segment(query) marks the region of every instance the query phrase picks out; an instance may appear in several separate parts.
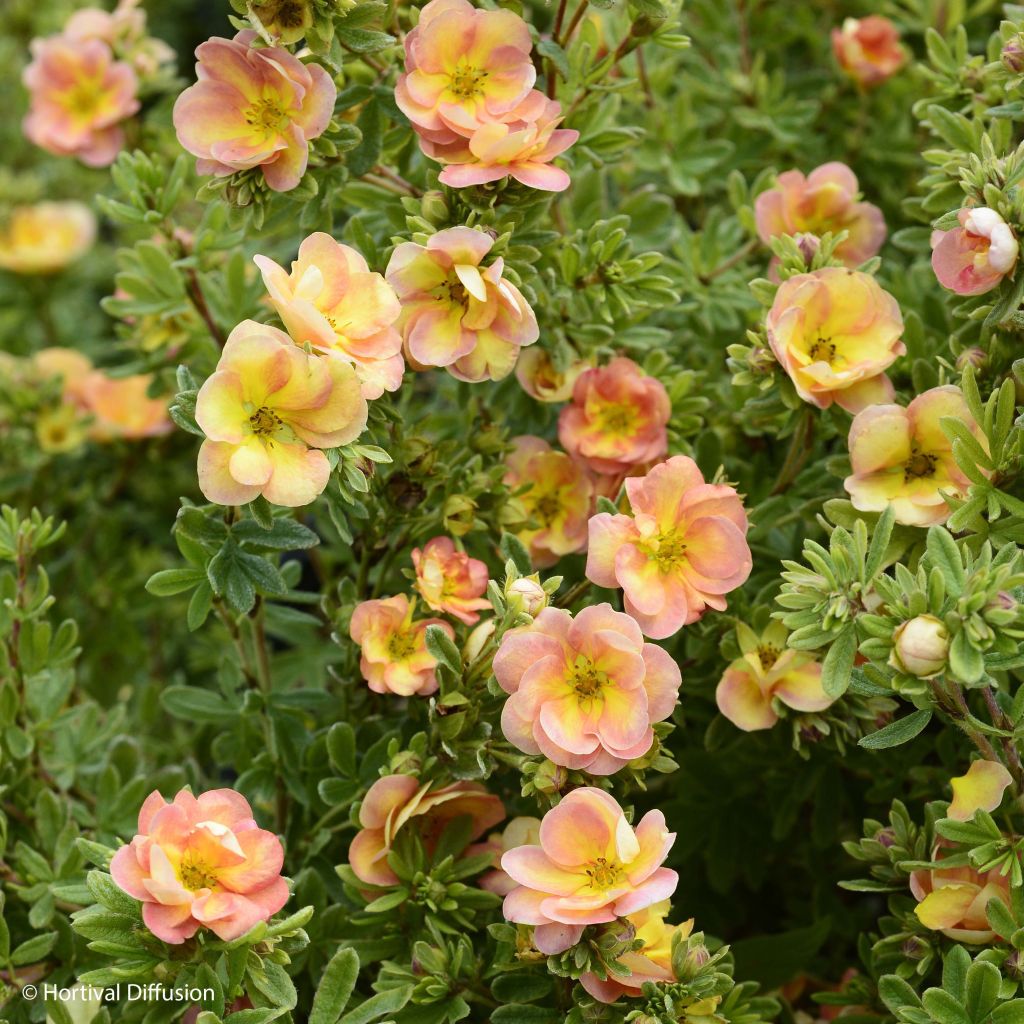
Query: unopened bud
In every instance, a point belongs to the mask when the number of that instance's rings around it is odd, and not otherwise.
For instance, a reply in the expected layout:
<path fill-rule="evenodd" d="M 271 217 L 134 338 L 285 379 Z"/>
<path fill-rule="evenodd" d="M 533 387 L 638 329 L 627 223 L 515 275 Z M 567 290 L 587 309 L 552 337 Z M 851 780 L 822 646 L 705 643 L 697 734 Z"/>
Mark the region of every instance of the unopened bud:
<path fill-rule="evenodd" d="M 1024 72 L 1024 36 L 1018 34 L 1010 38 L 1001 50 L 1001 60 L 1005 68 L 1012 73 L 1019 74 Z"/>
<path fill-rule="evenodd" d="M 534 574 L 527 577 L 521 577 L 506 584 L 504 593 L 510 609 L 515 612 L 527 614 L 535 618 L 550 602 L 547 594 L 539 581 L 539 574 Z"/>
<path fill-rule="evenodd" d="M 809 267 L 820 249 L 820 239 L 812 233 L 801 233 L 794 236 L 799 251 L 806 266 Z"/>
<path fill-rule="evenodd" d="M 882 828 L 875 834 L 874 839 L 887 849 L 894 845 L 896 839 L 894 830 L 891 828 Z"/>
<path fill-rule="evenodd" d="M 710 953 L 703 941 L 695 941 L 692 936 L 685 955 L 677 965 L 676 972 L 679 981 L 691 981 L 710 960 Z"/>
<path fill-rule="evenodd" d="M 457 537 L 465 536 L 473 528 L 476 508 L 476 503 L 466 495 L 454 494 L 446 498 L 443 509 L 443 521 L 448 532 Z"/>
<path fill-rule="evenodd" d="M 550 794 L 560 792 L 568 780 L 567 772 L 565 768 L 546 760 L 539 767 L 533 777 L 533 784 L 539 792 Z"/>
<path fill-rule="evenodd" d="M 894 646 L 889 664 L 899 671 L 920 678 L 927 678 L 939 674 L 945 667 L 950 645 L 949 636 L 944 623 L 934 615 L 920 615 L 902 624 L 894 631 Z"/>
<path fill-rule="evenodd" d="M 986 352 L 979 347 L 975 346 L 966 349 L 960 353 L 956 360 L 955 364 L 958 371 L 964 371 L 968 366 L 977 369 L 982 367 L 986 362 L 988 357 Z"/>
<path fill-rule="evenodd" d="M 421 201 L 421 212 L 424 219 L 437 226 L 446 224 L 449 216 L 449 207 L 443 193 L 432 189 L 424 194 Z"/>
<path fill-rule="evenodd" d="M 495 624 L 493 619 L 482 622 L 473 629 L 469 635 L 463 648 L 464 663 L 469 664 L 478 658 L 484 647 L 495 631 Z"/>

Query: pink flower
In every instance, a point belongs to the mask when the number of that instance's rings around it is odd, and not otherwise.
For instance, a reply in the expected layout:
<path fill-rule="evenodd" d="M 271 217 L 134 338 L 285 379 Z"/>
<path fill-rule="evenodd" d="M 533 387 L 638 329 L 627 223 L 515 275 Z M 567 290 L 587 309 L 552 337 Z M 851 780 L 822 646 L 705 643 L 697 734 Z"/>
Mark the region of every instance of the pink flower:
<path fill-rule="evenodd" d="M 662 648 L 645 642 L 636 621 L 605 603 L 583 609 L 575 618 L 565 609 L 545 608 L 530 625 L 506 634 L 492 664 L 499 685 L 510 695 L 502 711 L 502 729 L 507 739 L 526 754 L 542 754 L 559 766 L 607 776 L 647 753 L 655 740 L 652 725 L 669 717 L 677 701 L 681 678 L 678 666 Z"/>
<path fill-rule="evenodd" d="M 675 456 L 651 470 L 645 477 L 625 480 L 632 515 L 601 513 L 591 518 L 586 576 L 598 586 L 624 589 L 624 610 L 636 620 L 646 635 L 659 640 L 700 618 L 707 608 L 726 609 L 725 595 L 740 586 L 748 577 L 753 564 L 746 540 L 747 520 L 740 497 L 731 486 L 707 484 L 695 462 L 685 456 Z"/>
<path fill-rule="evenodd" d="M 152 375 L 144 374 L 115 378 L 95 370 L 90 376 L 85 386 L 89 409 L 94 421 L 90 428 L 90 436 L 96 441 L 109 441 L 117 439 L 139 439 L 167 434 L 174 428 L 168 415 L 168 397 L 150 397 L 149 392 L 153 379 Z"/>
<path fill-rule="evenodd" d="M 494 244 L 493 238 L 483 231 L 460 226 L 433 234 L 424 247 L 411 241 L 397 245 L 386 270 L 386 280 L 395 289 L 402 304 L 401 324 L 406 352 L 415 365 L 445 367 L 453 376 L 463 381 L 501 380 L 513 370 L 521 347 L 535 343 L 539 333 L 535 314 L 518 289 L 503 277 L 504 261 L 499 257 L 485 267 L 482 262 Z"/>
<path fill-rule="evenodd" d="M 259 828 L 245 799 L 231 789 L 218 789 L 195 796 L 182 789 L 169 805 L 156 790 L 145 801 L 139 813 L 138 834 L 116 852 L 109 867 L 115 883 L 129 895 L 143 903 L 143 921 L 156 937 L 170 944 L 181 944 L 206 926 L 224 941 L 234 940 L 281 909 L 289 897 L 288 885 L 281 876 L 283 849 L 276 835 Z"/>
<path fill-rule="evenodd" d="M 505 817 L 502 802 L 477 783 L 462 781 L 434 790 L 430 782 L 422 783 L 410 775 L 389 775 L 377 780 L 369 790 L 360 807 L 359 820 L 362 829 L 353 839 L 348 852 L 350 866 L 358 878 L 368 885 L 385 886 L 397 885 L 400 879 L 386 862 L 397 833 L 413 819 L 416 834 L 429 854 L 433 852 L 446 825 L 455 818 L 468 817 L 472 823 L 469 840 L 477 839 Z"/>
<path fill-rule="evenodd" d="M 676 837 L 667 830 L 663 813 L 656 810 L 648 812 L 633 830 L 613 796 L 592 787 L 574 790 L 545 815 L 541 825 L 539 845 L 525 845 L 503 854 L 501 866 L 519 885 L 505 897 L 503 912 L 508 921 L 534 926 L 534 944 L 540 952 L 554 956 L 578 943 L 587 925 L 610 923 L 670 897 L 679 881 L 676 872 L 661 866 Z"/>
<path fill-rule="evenodd" d="M 500 865 L 501 857 L 505 852 L 527 844 L 535 844 L 539 842 L 540 819 L 532 817 L 516 817 L 509 821 L 501 833 L 493 833 L 487 837 L 486 841 L 469 848 L 466 852 L 471 855 L 488 853 L 493 856 L 496 867 L 479 878 L 478 884 L 481 888 L 505 897 L 517 885 Z"/>
<path fill-rule="evenodd" d="M 437 624 L 453 639 L 454 631 L 450 625 L 436 618 L 414 620 L 415 606 L 404 594 L 395 597 L 361 602 L 354 611 L 350 625 L 350 638 L 362 648 L 360 669 L 371 690 L 378 693 L 390 693 L 402 696 L 427 695 L 437 692 L 438 686 L 435 674 L 436 661 L 426 647 L 425 633 L 428 626 Z"/>
<path fill-rule="evenodd" d="M 97 8 L 83 8 L 74 12 L 66 24 L 63 35 L 75 40 L 98 39 L 109 45 L 118 56 L 126 60 L 141 78 L 154 76 L 163 66 L 175 61 L 175 53 L 165 42 L 147 35 L 145 11 L 139 6 L 140 0 L 119 0 L 113 12 Z"/>
<path fill-rule="evenodd" d="M 412 551 L 412 558 L 416 573 L 416 589 L 431 609 L 449 614 L 468 625 L 473 625 L 480 619 L 479 610 L 490 607 L 490 602 L 482 596 L 486 591 L 489 578 L 488 566 L 483 561 L 469 557 L 465 552 L 456 549 L 453 541 L 447 537 L 440 536 L 429 540 L 422 550 L 417 548 Z"/>
<path fill-rule="evenodd" d="M 886 225 L 881 211 L 873 204 L 857 201 L 858 181 L 853 172 L 844 163 L 832 162 L 818 167 L 806 177 L 796 169 L 779 175 L 776 186 L 760 194 L 754 202 L 758 235 L 765 244 L 776 236 L 809 233 L 817 236 L 846 230 L 850 236 L 836 248 L 835 255 L 849 267 L 856 267 L 877 253 L 886 238 Z"/>
<path fill-rule="evenodd" d="M 831 36 L 834 53 L 841 67 L 863 88 L 871 88 L 879 85 L 898 71 L 906 61 L 906 54 L 900 44 L 900 33 L 889 19 L 878 15 L 871 15 L 862 19 L 847 18 L 840 29 L 834 29 Z"/>
<path fill-rule="evenodd" d="M 663 458 L 667 451 L 667 424 L 671 415 L 671 405 L 665 388 L 657 378 L 646 375 L 634 361 L 624 357 L 616 357 L 603 367 L 588 369 L 579 376 L 573 389 L 572 402 L 561 410 L 558 426 L 559 441 L 570 455 L 581 460 L 594 473 L 622 477 L 633 470 Z"/>
<path fill-rule="evenodd" d="M 88 206 L 74 201 L 46 201 L 13 207 L 0 231 L 0 269 L 22 274 L 52 274 L 82 258 L 95 242 L 97 227 L 96 217 Z"/>
<path fill-rule="evenodd" d="M 136 75 L 129 65 L 116 60 L 109 45 L 97 39 L 76 40 L 65 36 L 52 36 L 31 42 L 32 61 L 23 72 L 23 81 L 30 94 L 30 108 L 24 122 L 24 131 L 30 141 L 51 153 L 76 157 L 89 166 L 102 167 L 112 163 L 125 143 L 121 124 L 139 109 Z"/>
<path fill-rule="evenodd" d="M 329 74 L 316 63 L 304 64 L 283 47 L 258 48 L 251 46 L 257 33 L 246 30 L 230 39 L 215 37 L 201 44 L 196 50 L 198 82 L 179 95 L 172 115 L 180 144 L 197 158 L 197 173 L 222 176 L 260 166 L 268 187 L 275 191 L 287 191 L 296 187 L 307 169 L 309 142 L 323 134 L 332 118 L 337 90 Z"/>
<path fill-rule="evenodd" d="M 357 251 L 318 231 L 303 240 L 289 274 L 277 263 L 261 254 L 254 257 L 275 308 L 292 338 L 299 346 L 307 344 L 352 364 L 362 383 L 363 396 L 368 399 L 376 399 L 385 391 L 395 392 L 401 384 L 404 370 L 401 336 L 393 325 L 402 311 L 396 295 L 380 274 L 370 272 L 366 261 Z"/>
<path fill-rule="evenodd" d="M 1012 272 L 1017 260 L 1019 248 L 1018 241 L 1010 228 L 996 211 L 986 207 L 959 210 L 958 217 L 961 226 L 952 230 L 934 232 L 932 238 L 932 266 L 938 280 L 946 288 L 960 295 L 975 295 L 987 292 L 998 286 L 1005 276 Z"/>

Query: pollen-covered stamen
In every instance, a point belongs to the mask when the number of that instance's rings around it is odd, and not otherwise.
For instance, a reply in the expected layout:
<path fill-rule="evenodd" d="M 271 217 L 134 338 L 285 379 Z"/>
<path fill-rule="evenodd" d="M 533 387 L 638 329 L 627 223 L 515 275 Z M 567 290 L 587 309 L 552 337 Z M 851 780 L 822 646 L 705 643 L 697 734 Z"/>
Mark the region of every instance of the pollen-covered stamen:
<path fill-rule="evenodd" d="M 449 89 L 456 97 L 462 100 L 471 99 L 483 94 L 489 74 L 489 71 L 472 66 L 461 64 L 450 77 Z"/>
<path fill-rule="evenodd" d="M 646 546 L 645 553 L 655 562 L 660 572 L 665 573 L 679 569 L 685 560 L 687 547 L 682 535 L 676 529 L 657 534 Z"/>
<path fill-rule="evenodd" d="M 837 359 L 837 345 L 829 338 L 819 337 L 809 346 L 808 354 L 812 361 L 822 361 L 832 365 L 833 361 Z"/>
<path fill-rule="evenodd" d="M 214 888 L 217 884 L 216 872 L 207 864 L 190 853 L 186 853 L 182 859 L 178 869 L 178 875 L 183 886 L 187 889 L 194 892 L 203 889 Z"/>
<path fill-rule="evenodd" d="M 914 479 L 919 479 L 933 476 L 935 471 L 938 460 L 937 456 L 919 451 L 914 449 L 910 458 L 904 465 L 904 481 L 908 482 Z"/>
<path fill-rule="evenodd" d="M 639 417 L 639 411 L 634 405 L 625 403 L 607 403 L 599 412 L 600 425 L 602 430 L 611 435 L 629 435 L 635 431 Z"/>
<path fill-rule="evenodd" d="M 251 127 L 268 132 L 282 132 L 290 122 L 289 116 L 282 108 L 278 101 L 271 99 L 261 99 L 252 105 L 245 113 L 245 120 Z"/>
<path fill-rule="evenodd" d="M 387 647 L 388 655 L 396 661 L 401 661 L 411 656 L 417 649 L 416 635 L 411 632 L 394 631 L 387 640 Z"/>
<path fill-rule="evenodd" d="M 254 433 L 258 436 L 266 436 L 274 433 L 283 425 L 280 417 L 270 409 L 266 407 L 261 407 L 250 416 L 249 421 Z"/>
<path fill-rule="evenodd" d="M 585 869 L 585 873 L 588 878 L 591 887 L 597 889 L 608 889 L 620 883 L 624 875 L 623 866 L 600 856 L 590 866 Z"/>
<path fill-rule="evenodd" d="M 593 662 L 584 656 L 579 654 L 569 674 L 568 681 L 579 699 L 588 700 L 597 697 L 610 682 L 607 674 L 597 669 Z"/>

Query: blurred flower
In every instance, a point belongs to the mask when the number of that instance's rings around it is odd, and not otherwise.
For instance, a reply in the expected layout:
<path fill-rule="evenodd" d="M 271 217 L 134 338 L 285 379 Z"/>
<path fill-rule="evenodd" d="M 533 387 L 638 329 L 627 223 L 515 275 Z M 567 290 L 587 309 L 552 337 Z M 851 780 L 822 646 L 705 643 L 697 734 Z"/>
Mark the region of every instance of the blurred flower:
<path fill-rule="evenodd" d="M 594 473 L 614 476 L 621 475 L 664 457 L 667 450 L 667 426 L 671 413 L 671 405 L 665 388 L 657 378 L 645 374 L 636 363 L 626 357 L 615 357 L 606 366 L 588 369 L 576 379 L 571 403 L 561 410 L 558 426 L 559 441 L 569 454 L 581 460 Z"/>
<path fill-rule="evenodd" d="M 786 647 L 787 631 L 781 623 L 774 622 L 758 637 L 748 626 L 737 624 L 737 634 L 742 656 L 728 666 L 716 688 L 716 701 L 720 711 L 738 728 L 748 732 L 772 727 L 780 719 L 773 706 L 774 699 L 798 712 L 817 712 L 827 709 L 836 699 L 825 694 L 821 684 L 822 668 L 812 657 Z"/>
<path fill-rule="evenodd" d="M 899 671 L 917 677 L 925 678 L 937 675 L 945 669 L 950 643 L 949 635 L 942 620 L 932 615 L 923 614 L 900 624 L 893 633 L 893 648 L 889 663 Z"/>
<path fill-rule="evenodd" d="M 941 285 L 960 295 L 978 295 L 989 291 L 998 286 L 1004 277 L 1012 271 L 1017 261 L 1019 246 L 1013 231 L 996 211 L 986 207 L 959 210 L 958 217 L 961 226 L 948 231 L 935 231 L 932 236 L 932 267 Z"/>
<path fill-rule="evenodd" d="M 446 825 L 455 818 L 468 817 L 472 823 L 469 840 L 476 839 L 504 818 L 505 812 L 500 799 L 488 793 L 479 783 L 462 781 L 431 791 L 431 783 L 422 783 L 411 775 L 389 775 L 377 780 L 370 788 L 360 807 L 359 818 L 361 830 L 352 841 L 348 853 L 350 866 L 358 878 L 368 885 L 387 886 L 398 884 L 399 880 L 387 863 L 387 857 L 399 831 L 414 818 L 415 833 L 429 853 L 433 851 Z"/>
<path fill-rule="evenodd" d="M 966 774 L 950 779 L 954 796 L 946 814 L 949 818 L 959 821 L 970 821 L 978 809 L 991 813 L 999 807 L 1006 789 L 1012 785 L 1012 776 L 1001 763 L 980 759 L 972 762 Z"/>
<path fill-rule="evenodd" d="M 29 111 L 24 121 L 24 133 L 31 142 L 56 155 L 75 156 L 88 166 L 103 167 L 112 163 L 124 145 L 124 133 L 120 124 L 139 110 L 136 74 L 129 65 L 115 59 L 110 47 L 99 39 L 74 39 L 63 35 L 34 39 L 31 44 L 32 62 L 24 69 L 23 82 L 30 94 Z"/>
<path fill-rule="evenodd" d="M 155 790 L 140 809 L 137 836 L 115 853 L 109 869 L 117 886 L 142 903 L 143 922 L 158 939 L 177 945 L 192 937 L 202 927 L 208 927 L 224 942 L 236 939 L 281 909 L 289 897 L 288 885 L 281 876 L 283 849 L 277 836 L 257 826 L 248 802 L 239 794 L 229 789 L 210 790 L 196 797 L 183 788 L 169 805 Z"/>
<path fill-rule="evenodd" d="M 150 397 L 149 391 L 153 381 L 152 375 L 146 374 L 115 378 L 97 371 L 87 379 L 85 388 L 89 411 L 94 419 L 89 432 L 92 439 L 99 441 L 109 441 L 119 439 L 140 439 L 169 433 L 174 428 L 168 413 L 168 396 Z"/>
<path fill-rule="evenodd" d="M 615 799 L 604 791 L 589 787 L 573 790 L 543 817 L 538 844 L 521 846 L 504 854 L 500 865 L 519 884 L 505 898 L 503 912 L 508 921 L 535 926 L 534 943 L 539 952 L 555 956 L 579 942 L 586 925 L 609 923 L 637 912 L 670 897 L 679 881 L 676 872 L 661 866 L 676 837 L 667 830 L 662 811 L 650 810 L 633 830 Z"/>
<path fill-rule="evenodd" d="M 832 266 L 792 277 L 781 284 L 766 320 L 767 337 L 775 355 L 803 400 L 825 409 L 834 401 L 849 412 L 856 412 L 872 403 L 891 400 L 894 391 L 884 372 L 906 350 L 901 340 L 903 321 L 897 302 L 870 275 Z"/>
<path fill-rule="evenodd" d="M 587 542 L 587 526 L 593 502 L 593 487 L 583 467 L 563 452 L 552 450 L 547 442 L 538 437 L 522 436 L 511 439 L 515 450 L 506 456 L 504 483 L 514 491 L 528 484 L 528 490 L 513 499 L 513 504 L 521 510 L 523 518 L 535 524 L 516 531 L 516 536 L 530 551 L 533 564 L 542 569 L 553 565 L 564 555 L 583 550 Z"/>
<path fill-rule="evenodd" d="M 308 355 L 280 330 L 246 320 L 230 332 L 215 373 L 206 380 L 197 397 L 196 420 L 208 439 L 201 445 L 198 468 L 200 489 L 209 501 L 227 505 L 245 504 L 262 494 L 270 503 L 292 507 L 309 504 L 325 489 L 330 475 L 330 464 L 322 449 L 348 444 L 360 434 L 366 424 L 367 406 L 353 368 L 341 360 Z"/>
<path fill-rule="evenodd" d="M 945 522 L 951 511 L 940 491 L 959 499 L 965 497 L 972 481 L 956 465 L 951 443 L 939 423 L 945 417 L 960 419 L 987 451 L 987 442 L 981 429 L 974 421 L 959 389 L 951 384 L 928 390 L 913 399 L 906 409 L 892 404 L 873 405 L 856 415 L 850 429 L 848 445 L 853 473 L 843 481 L 854 507 L 861 511 L 884 511 L 888 505 L 893 504 L 897 522 L 907 525 L 926 526 Z"/>
<path fill-rule="evenodd" d="M 506 633 L 493 660 L 493 671 L 501 688 L 508 693 L 500 721 L 506 738 L 526 754 L 542 754 L 558 765 L 596 775 L 609 775 L 647 753 L 655 740 L 652 725 L 669 717 L 677 701 L 681 678 L 678 666 L 662 648 L 645 642 L 635 620 L 605 604 L 584 608 L 575 618 L 565 609 L 545 608 L 531 625 Z"/>
<path fill-rule="evenodd" d="M 558 370 L 552 361 L 549 352 L 535 345 L 521 352 L 515 371 L 518 382 L 529 395 L 539 401 L 546 402 L 565 402 L 571 397 L 576 378 L 593 364 L 587 360 L 577 359 L 564 370 Z"/>
<path fill-rule="evenodd" d="M 201 44 L 196 50 L 198 82 L 181 93 L 174 106 L 173 121 L 181 146 L 197 157 L 198 174 L 222 176 L 260 166 L 268 187 L 277 192 L 296 188 L 307 168 L 309 142 L 324 133 L 332 117 L 337 91 L 329 74 L 316 63 L 304 64 L 283 47 L 253 48 L 257 33 L 247 30 L 230 39 L 215 37 Z"/>
<path fill-rule="evenodd" d="M 720 611 L 726 607 L 725 595 L 744 583 L 753 564 L 746 540 L 747 520 L 739 494 L 729 485 L 707 484 L 695 462 L 686 456 L 676 456 L 653 468 L 645 477 L 625 480 L 632 514 L 599 513 L 590 519 L 586 576 L 598 586 L 624 589 L 624 610 L 636 620 L 647 636 L 661 640 L 700 618 L 708 606 Z"/>
<path fill-rule="evenodd" d="M 49 274 L 60 270 L 79 259 L 92 247 L 96 236 L 96 218 L 89 207 L 79 202 L 43 202 L 14 208 L 9 217 L 0 227 L 0 269 L 22 274 Z"/>
<path fill-rule="evenodd" d="M 851 169 L 841 162 L 831 162 L 818 167 L 806 177 L 797 169 L 780 174 L 776 186 L 758 195 L 754 204 L 759 237 L 766 243 L 776 236 L 809 233 L 815 237 L 846 230 L 850 236 L 836 247 L 834 254 L 849 267 L 855 267 L 876 254 L 886 238 L 886 225 L 881 211 L 873 204 L 857 201 L 858 181 Z"/>
<path fill-rule="evenodd" d="M 449 537 L 439 536 L 428 541 L 423 549 L 413 549 L 412 558 L 416 573 L 416 589 L 431 609 L 452 615 L 467 625 L 473 625 L 480 619 L 479 610 L 489 608 L 491 603 L 481 595 L 486 592 L 489 578 L 488 566 L 481 560 L 469 557 L 465 552 L 456 549 L 453 541 Z"/>
<path fill-rule="evenodd" d="M 82 8 L 73 13 L 64 28 L 64 35 L 73 39 L 98 39 L 109 45 L 118 57 L 128 62 L 142 79 L 152 77 L 164 67 L 174 63 L 176 56 L 172 48 L 162 41 L 147 35 L 145 10 L 140 7 L 140 0 L 120 0 L 112 13 L 98 8 Z"/>
<path fill-rule="evenodd" d="M 393 325 L 402 311 L 394 291 L 380 274 L 370 272 L 366 261 L 359 253 L 323 232 L 317 232 L 304 239 L 289 273 L 268 257 L 257 255 L 253 258 L 261 272 L 274 307 L 294 341 L 299 345 L 307 344 L 353 364 L 362 383 L 363 396 L 368 399 L 378 398 L 385 390 L 393 392 L 400 387 L 404 370 L 401 335 Z"/>
<path fill-rule="evenodd" d="M 878 15 L 871 15 L 862 19 L 848 18 L 843 22 L 841 29 L 833 29 L 831 38 L 834 52 L 840 66 L 849 75 L 863 88 L 871 88 L 879 85 L 898 71 L 906 61 L 906 54 L 900 43 L 900 33 L 888 18 Z"/>
<path fill-rule="evenodd" d="M 480 877 L 477 884 L 482 888 L 498 895 L 504 896 L 517 886 L 511 878 L 500 866 L 501 857 L 506 852 L 523 845 L 539 843 L 540 820 L 533 817 L 516 817 L 509 821 L 502 832 L 490 834 L 486 841 L 470 848 L 467 852 L 471 855 L 489 853 L 494 857 L 495 868 Z"/>
<path fill-rule="evenodd" d="M 88 438 L 87 421 L 80 412 L 70 405 L 62 404 L 54 408 L 45 410 L 38 415 L 35 424 L 36 438 L 41 450 L 48 453 L 57 454 L 73 451 L 80 447 Z"/>
<path fill-rule="evenodd" d="M 402 304 L 401 324 L 406 352 L 419 368 L 430 366 L 445 367 L 458 379 L 471 382 L 502 379 L 513 370 L 521 347 L 533 344 L 539 335 L 535 314 L 518 289 L 503 277 L 504 261 L 499 257 L 485 267 L 482 262 L 494 244 L 488 233 L 468 227 L 456 227 L 433 234 L 424 247 L 411 241 L 398 244 L 387 266 L 386 279 L 395 290 Z"/>
<path fill-rule="evenodd" d="M 437 625 L 454 639 L 454 631 L 450 625 L 437 618 L 414 619 L 416 601 L 410 602 L 404 594 L 388 598 L 360 602 L 353 613 L 349 630 L 351 639 L 362 646 L 360 670 L 372 691 L 379 693 L 390 693 L 402 696 L 427 695 L 437 692 L 438 686 L 435 674 L 436 660 L 426 647 L 425 633 L 428 626 Z"/>

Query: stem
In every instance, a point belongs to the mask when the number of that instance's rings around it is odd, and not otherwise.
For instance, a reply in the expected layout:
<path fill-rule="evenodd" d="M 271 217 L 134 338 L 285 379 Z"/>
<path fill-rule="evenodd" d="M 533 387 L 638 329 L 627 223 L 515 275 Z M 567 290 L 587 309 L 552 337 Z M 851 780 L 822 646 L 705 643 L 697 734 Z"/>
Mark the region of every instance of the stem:
<path fill-rule="evenodd" d="M 186 292 L 195 309 L 203 320 L 219 347 L 223 348 L 226 342 L 226 336 L 214 319 L 210 311 L 203 292 L 198 274 L 193 268 L 188 268 L 186 272 Z"/>
<path fill-rule="evenodd" d="M 560 598 L 556 601 L 556 607 L 563 608 L 568 607 L 584 593 L 591 585 L 590 580 L 584 579 L 576 584 Z"/>
<path fill-rule="evenodd" d="M 344 50 L 361 60 L 370 67 L 376 71 L 379 75 L 383 75 L 387 73 L 387 67 L 367 54 L 361 53 L 348 46 L 339 39 L 339 43 Z"/>
<path fill-rule="evenodd" d="M 804 410 L 803 421 L 794 430 L 784 463 L 779 476 L 769 496 L 773 496 L 783 493 L 799 473 L 806 462 L 811 452 L 810 444 L 812 440 L 814 431 L 814 414 L 809 410 Z"/>
<path fill-rule="evenodd" d="M 415 195 L 408 190 L 392 183 L 388 180 L 379 178 L 372 174 L 367 173 L 360 176 L 360 180 L 386 191 L 396 195 L 402 196 Z"/>
<path fill-rule="evenodd" d="M 1015 743 L 1010 737 L 1001 737 L 1001 744 L 1019 793 L 1024 793 L 1024 767 Z M 1012 732 L 1013 726 L 999 705 L 994 692 L 990 687 L 984 687 L 983 696 L 987 706 L 992 724 L 998 728 Z"/>
<path fill-rule="evenodd" d="M 238 626 L 221 601 L 215 599 L 214 604 L 215 611 L 227 629 L 231 638 L 239 658 L 240 666 L 245 679 L 250 688 L 259 690 L 261 688 L 259 679 L 254 671 L 249 654 Z"/>
<path fill-rule="evenodd" d="M 959 685 L 950 680 L 949 690 L 942 691 L 941 684 L 936 684 L 936 689 L 952 697 L 953 707 L 951 711 L 947 708 L 947 712 L 956 724 L 971 740 L 986 759 L 1001 764 L 1001 760 L 989 741 L 985 736 L 974 729 L 967 723 L 966 718 L 971 714 L 962 690 Z"/>
<path fill-rule="evenodd" d="M 557 45 L 557 40 L 562 28 L 568 0 L 559 0 L 559 4 L 551 33 L 551 38 Z M 549 99 L 554 99 L 556 91 L 556 69 L 553 60 L 549 59 L 546 61 L 547 73 L 547 80 L 546 93 Z"/>
<path fill-rule="evenodd" d="M 701 283 L 707 284 L 742 262 L 755 251 L 759 244 L 759 240 L 751 239 L 734 254 L 709 272 L 700 276 Z"/>
<path fill-rule="evenodd" d="M 582 19 L 589 4 L 589 0 L 581 0 L 577 7 L 566 31 L 563 37 L 560 40 L 557 35 L 553 37 L 558 44 L 564 48 L 571 38 Z"/>
<path fill-rule="evenodd" d="M 411 196 L 419 198 L 423 195 L 423 192 L 400 175 L 388 168 L 382 165 L 376 165 L 373 169 L 374 174 L 385 178 L 402 188 Z"/>

